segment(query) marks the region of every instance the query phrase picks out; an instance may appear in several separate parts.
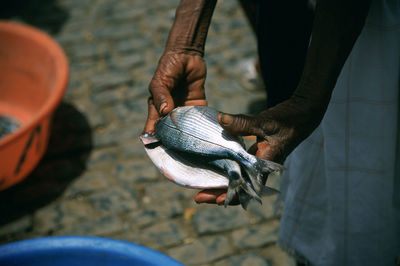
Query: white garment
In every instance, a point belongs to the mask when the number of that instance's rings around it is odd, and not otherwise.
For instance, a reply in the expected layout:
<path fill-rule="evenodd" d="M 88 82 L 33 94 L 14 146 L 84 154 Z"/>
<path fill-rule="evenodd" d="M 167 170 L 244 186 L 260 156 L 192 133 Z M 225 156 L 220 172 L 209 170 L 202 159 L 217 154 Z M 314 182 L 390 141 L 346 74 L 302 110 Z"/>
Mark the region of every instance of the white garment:
<path fill-rule="evenodd" d="M 400 54 L 400 0 L 377 0 L 372 3 L 366 24 L 341 72 L 329 106 L 321 125 L 289 157 L 286 164 L 287 170 L 282 179 L 282 195 L 284 199 L 284 207 L 279 238 L 281 245 L 290 249 L 307 260 L 313 265 L 330 266 L 337 265 L 366 266 L 395 265 L 396 256 L 400 255 L 400 176 L 395 176 L 396 142 L 399 132 L 397 126 L 399 108 Z"/>

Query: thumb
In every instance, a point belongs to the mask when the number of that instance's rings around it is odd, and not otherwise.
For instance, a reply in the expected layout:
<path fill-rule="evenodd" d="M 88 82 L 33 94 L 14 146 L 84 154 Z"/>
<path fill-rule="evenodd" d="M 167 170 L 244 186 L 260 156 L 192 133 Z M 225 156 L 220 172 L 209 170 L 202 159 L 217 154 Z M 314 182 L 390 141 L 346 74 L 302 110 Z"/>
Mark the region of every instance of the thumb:
<path fill-rule="evenodd" d="M 223 113 L 219 113 L 218 117 L 218 121 L 223 128 L 227 131 L 234 135 L 246 136 L 253 135 L 263 137 L 264 135 L 262 130 L 259 126 L 258 120 L 254 117 L 249 116 L 240 114 L 238 115 L 234 115 Z"/>

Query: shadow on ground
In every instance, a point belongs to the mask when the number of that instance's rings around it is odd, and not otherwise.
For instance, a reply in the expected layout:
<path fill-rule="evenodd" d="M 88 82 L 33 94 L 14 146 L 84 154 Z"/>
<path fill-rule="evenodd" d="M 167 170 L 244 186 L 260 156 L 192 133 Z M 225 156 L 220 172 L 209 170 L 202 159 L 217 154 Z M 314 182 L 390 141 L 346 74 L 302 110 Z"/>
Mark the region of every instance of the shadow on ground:
<path fill-rule="evenodd" d="M 63 192 L 69 183 L 81 174 L 85 169 L 86 162 L 92 148 L 92 138 L 90 126 L 85 116 L 81 113 L 73 106 L 67 103 L 62 103 L 54 113 L 53 120 L 48 148 L 42 160 L 33 172 L 23 182 L 0 193 L 0 226 L 10 222 L 33 212 L 37 209 L 57 199 Z"/>
<path fill-rule="evenodd" d="M 0 19 L 15 20 L 19 21 L 35 26 L 52 34 L 58 33 L 62 27 L 62 26 L 67 20 L 69 16 L 67 11 L 66 11 L 57 5 L 57 1 L 51 0 L 43 0 L 39 1 L 35 0 L 15 0 L 13 1 L 2 1 L 0 12 Z"/>

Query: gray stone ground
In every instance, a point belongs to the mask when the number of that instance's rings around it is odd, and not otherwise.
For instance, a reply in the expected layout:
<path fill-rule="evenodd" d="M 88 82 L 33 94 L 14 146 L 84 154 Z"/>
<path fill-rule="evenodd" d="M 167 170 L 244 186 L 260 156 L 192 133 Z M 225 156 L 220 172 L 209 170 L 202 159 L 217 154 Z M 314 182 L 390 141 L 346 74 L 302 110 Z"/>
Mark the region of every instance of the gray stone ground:
<path fill-rule="evenodd" d="M 276 243 L 279 226 L 279 212 L 274 212 L 274 196 L 264 197 L 264 205 L 251 204 L 247 212 L 238 207 L 225 208 L 212 205 L 198 205 L 192 200 L 197 191 L 184 189 L 170 183 L 160 175 L 146 156 L 138 137 L 141 132 L 146 116 L 147 86 L 163 49 L 178 1 L 148 0 L 61 0 L 57 1 L 30 1 L 23 7 L 11 5 L 1 16 L 36 26 L 50 33 L 64 48 L 70 61 L 70 83 L 63 102 L 55 114 L 49 150 L 40 164 L 27 180 L 16 186 L 0 193 L 0 243 L 31 238 L 55 235 L 95 235 L 131 241 L 161 251 L 188 265 L 266 265 L 277 266 L 294 265 L 293 260 L 280 250 Z M 235 0 L 220 0 L 214 15 L 206 48 L 206 59 L 208 67 L 207 94 L 209 105 L 226 112 L 241 113 L 255 113 L 265 103 L 265 94 L 256 82 L 244 78 L 243 62 L 256 58 L 256 47 L 255 40 L 242 11 Z"/>

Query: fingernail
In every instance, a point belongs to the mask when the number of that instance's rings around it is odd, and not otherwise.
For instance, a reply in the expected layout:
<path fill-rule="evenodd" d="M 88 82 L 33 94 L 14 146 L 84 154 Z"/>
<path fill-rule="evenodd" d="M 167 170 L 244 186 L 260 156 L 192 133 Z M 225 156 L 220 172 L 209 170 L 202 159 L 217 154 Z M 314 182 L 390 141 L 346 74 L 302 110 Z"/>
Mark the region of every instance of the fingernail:
<path fill-rule="evenodd" d="M 229 115 L 224 113 L 221 113 L 221 119 L 220 119 L 222 124 L 227 126 L 231 124 L 233 120 L 232 116 Z"/>
<path fill-rule="evenodd" d="M 165 102 L 163 102 L 160 106 L 160 113 L 163 114 L 166 107 L 167 107 L 167 103 Z"/>

